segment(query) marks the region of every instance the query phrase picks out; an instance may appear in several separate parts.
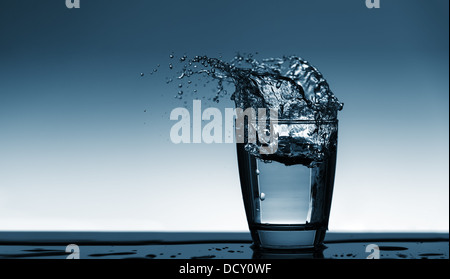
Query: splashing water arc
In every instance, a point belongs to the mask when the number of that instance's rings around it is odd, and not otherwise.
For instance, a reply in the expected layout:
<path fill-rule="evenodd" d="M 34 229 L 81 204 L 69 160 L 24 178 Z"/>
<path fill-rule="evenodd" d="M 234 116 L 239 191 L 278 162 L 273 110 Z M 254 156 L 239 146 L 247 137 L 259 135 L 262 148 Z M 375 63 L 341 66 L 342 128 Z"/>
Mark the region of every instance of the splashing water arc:
<path fill-rule="evenodd" d="M 183 87 L 183 82 L 191 83 L 190 78 L 194 75 L 202 74 L 217 83 L 217 90 L 212 100 L 217 102 L 229 93 L 224 89 L 224 83 L 227 82 L 234 85 L 236 91 L 230 96 L 237 108 L 245 109 L 250 108 L 256 109 L 261 108 L 278 110 L 278 121 L 309 121 L 311 124 L 281 124 L 276 127 L 278 135 L 278 151 L 271 155 L 261 155 L 258 151 L 261 146 L 256 143 L 246 143 L 246 150 L 256 157 L 268 161 L 273 160 L 288 164 L 301 164 L 312 166 L 323 161 L 327 154 L 329 149 L 335 147 L 337 135 L 337 125 L 332 124 L 337 118 L 337 112 L 343 109 L 343 105 L 334 95 L 327 82 L 319 71 L 307 61 L 297 56 L 285 56 L 281 58 L 270 58 L 258 60 L 251 54 L 244 55 L 236 55 L 230 62 L 226 62 L 219 58 L 212 58 L 205 56 L 195 56 L 189 59 L 185 54 L 179 58 L 182 68 L 177 74 L 178 85 L 179 89 Z M 181 89 L 175 97 L 181 99 L 184 93 Z M 174 69 L 173 63 L 169 63 L 169 68 Z M 171 54 L 169 59 L 175 59 L 175 55 Z"/>

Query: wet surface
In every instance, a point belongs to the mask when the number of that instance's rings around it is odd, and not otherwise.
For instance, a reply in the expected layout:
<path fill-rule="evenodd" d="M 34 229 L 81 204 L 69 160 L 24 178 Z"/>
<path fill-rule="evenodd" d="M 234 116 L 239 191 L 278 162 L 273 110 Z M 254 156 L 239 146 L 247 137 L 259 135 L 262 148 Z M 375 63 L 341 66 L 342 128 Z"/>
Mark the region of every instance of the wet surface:
<path fill-rule="evenodd" d="M 330 233 L 323 249 L 310 251 L 278 251 L 256 250 L 252 249 L 251 239 L 245 234 L 238 235 L 222 234 L 182 234 L 164 235 L 164 239 L 150 240 L 137 239 L 133 233 L 126 233 L 120 234 L 116 241 L 108 240 L 108 235 L 96 234 L 97 240 L 84 240 L 68 239 L 64 244 L 64 238 L 56 233 L 48 233 L 55 234 L 57 240 L 44 242 L 30 234 L 28 239 L 23 240 L 24 244 L 18 239 L 14 239 L 14 234 L 9 237 L 4 234 L 0 234 L 0 259 L 66 259 L 71 253 L 66 251 L 67 244 L 78 244 L 81 259 L 144 259 L 148 260 L 155 259 L 308 259 L 312 258 L 323 259 L 366 259 L 372 252 L 366 252 L 368 245 L 374 244 L 379 247 L 379 259 L 449 259 L 449 249 L 448 234 L 425 234 L 412 237 L 408 235 L 396 234 L 395 238 L 391 235 L 376 234 L 370 235 L 346 234 L 334 235 Z M 151 232 L 149 236 L 156 237 Z"/>
<path fill-rule="evenodd" d="M 382 251 L 397 251 L 408 250 L 408 248 L 406 247 L 390 246 L 379 246 L 379 250 Z"/>

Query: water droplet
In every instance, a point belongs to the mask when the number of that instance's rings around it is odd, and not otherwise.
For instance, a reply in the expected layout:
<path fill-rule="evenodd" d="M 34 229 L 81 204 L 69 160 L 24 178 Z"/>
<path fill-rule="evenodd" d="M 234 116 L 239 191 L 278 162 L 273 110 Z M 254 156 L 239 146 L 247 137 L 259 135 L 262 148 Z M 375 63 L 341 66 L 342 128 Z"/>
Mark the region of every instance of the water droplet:
<path fill-rule="evenodd" d="M 260 195 L 260 200 L 263 201 L 265 200 L 265 193 L 262 192 Z"/>
<path fill-rule="evenodd" d="M 144 75 L 144 73 L 140 73 L 140 76 L 143 77 Z"/>
<path fill-rule="evenodd" d="M 170 58 L 174 58 L 174 55 L 172 54 L 169 55 Z"/>
<path fill-rule="evenodd" d="M 169 68 L 172 69 L 173 69 L 173 65 L 171 64 L 169 64 Z"/>
<path fill-rule="evenodd" d="M 183 95 L 183 91 L 181 89 L 178 93 L 178 95 Z"/>
<path fill-rule="evenodd" d="M 145 112 L 148 110 L 144 109 L 144 113 Z"/>
<path fill-rule="evenodd" d="M 156 67 L 154 70 L 153 68 L 153 72 L 157 72 L 157 71 Z"/>
<path fill-rule="evenodd" d="M 184 86 L 180 83 L 179 85 L 178 83 L 178 87 L 181 88 Z"/>
<path fill-rule="evenodd" d="M 260 173 L 259 169 L 256 169 L 256 174 L 259 175 Z"/>

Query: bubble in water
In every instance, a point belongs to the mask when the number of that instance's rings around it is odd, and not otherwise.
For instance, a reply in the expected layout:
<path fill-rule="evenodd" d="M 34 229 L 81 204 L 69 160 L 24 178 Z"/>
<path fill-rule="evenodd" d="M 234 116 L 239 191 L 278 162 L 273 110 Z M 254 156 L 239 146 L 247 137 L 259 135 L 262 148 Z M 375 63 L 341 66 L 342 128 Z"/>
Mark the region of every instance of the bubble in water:
<path fill-rule="evenodd" d="M 260 196 L 260 200 L 263 201 L 265 200 L 265 193 L 261 192 Z"/>

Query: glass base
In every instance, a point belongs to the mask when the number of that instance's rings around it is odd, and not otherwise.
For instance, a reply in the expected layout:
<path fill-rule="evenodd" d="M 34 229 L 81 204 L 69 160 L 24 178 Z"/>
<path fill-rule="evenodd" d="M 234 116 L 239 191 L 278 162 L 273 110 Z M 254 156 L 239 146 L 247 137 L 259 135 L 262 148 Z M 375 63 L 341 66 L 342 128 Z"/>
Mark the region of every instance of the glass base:
<path fill-rule="evenodd" d="M 323 248 L 323 241 L 325 237 L 326 229 L 323 228 L 305 227 L 305 225 L 293 225 L 289 226 L 277 225 L 265 225 L 259 224 L 251 227 L 251 233 L 255 249 L 282 250 L 314 250 Z"/>
<path fill-rule="evenodd" d="M 315 244 L 316 230 L 292 231 L 284 231 L 262 230 L 257 230 L 256 233 L 258 234 L 259 244 L 260 248 L 273 249 L 303 249 L 314 248 Z"/>

